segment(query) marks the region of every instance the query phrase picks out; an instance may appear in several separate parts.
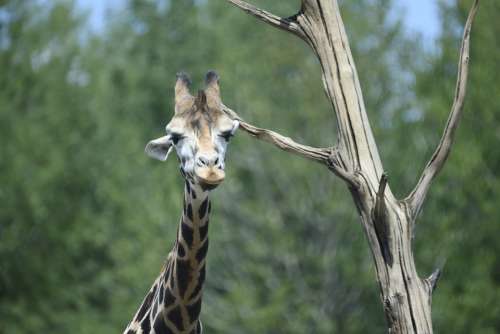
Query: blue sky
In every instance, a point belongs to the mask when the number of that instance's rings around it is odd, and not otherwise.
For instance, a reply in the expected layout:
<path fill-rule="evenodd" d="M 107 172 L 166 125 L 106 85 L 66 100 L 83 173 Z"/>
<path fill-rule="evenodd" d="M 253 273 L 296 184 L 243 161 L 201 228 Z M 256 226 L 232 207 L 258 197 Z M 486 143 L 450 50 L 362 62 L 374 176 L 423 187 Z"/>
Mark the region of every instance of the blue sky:
<path fill-rule="evenodd" d="M 400 7 L 404 10 L 406 27 L 411 31 L 417 31 L 422 33 L 425 38 L 435 38 L 439 32 L 439 21 L 437 0 L 396 0 L 396 6 Z"/>
<path fill-rule="evenodd" d="M 426 40 L 432 40 L 439 32 L 439 26 L 438 9 L 437 4 L 438 0 L 395 0 L 396 10 L 402 10 L 405 16 L 405 20 L 406 28 L 411 32 L 421 32 Z M 103 24 L 103 19 L 107 9 L 119 9 L 124 2 L 123 0 L 77 0 L 79 7 L 90 11 L 90 24 L 93 30 L 99 30 Z"/>

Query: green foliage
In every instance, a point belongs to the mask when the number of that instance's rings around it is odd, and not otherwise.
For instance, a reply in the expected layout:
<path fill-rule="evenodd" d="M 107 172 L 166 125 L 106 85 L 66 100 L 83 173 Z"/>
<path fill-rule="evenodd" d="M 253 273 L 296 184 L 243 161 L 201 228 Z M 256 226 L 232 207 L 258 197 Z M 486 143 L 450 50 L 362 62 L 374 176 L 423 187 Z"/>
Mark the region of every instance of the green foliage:
<path fill-rule="evenodd" d="M 219 71 L 224 101 L 251 122 L 274 129 L 313 146 L 329 146 L 335 142 L 335 121 L 321 86 L 319 65 L 302 41 L 257 22 L 221 1 L 134 1 L 99 34 L 82 39 L 84 24 L 70 2 L 59 1 L 42 7 L 35 1 L 0 1 L 0 293 L 0 332 L 21 333 L 48 331 L 55 333 L 120 332 L 132 317 L 172 246 L 181 209 L 182 181 L 173 160 L 163 165 L 147 159 L 142 150 L 147 140 L 159 136 L 173 111 L 173 80 L 180 69 L 192 73 L 195 88 L 201 86 L 201 78 L 209 68 Z M 322 167 L 279 151 L 241 134 L 235 137 L 228 153 L 228 180 L 213 195 L 214 209 L 210 231 L 211 244 L 202 317 L 207 333 L 384 333 L 385 325 L 370 255 L 346 187 Z M 471 89 L 457 144 L 445 170 L 434 186 L 417 231 L 416 251 L 422 273 L 430 270 L 437 258 L 449 258 L 435 298 L 434 314 L 438 332 L 498 333 L 499 280 L 497 207 L 499 158 L 490 145 L 498 140 L 498 114 L 494 96 L 498 96 L 495 55 L 499 51 L 494 16 L 499 13 L 498 3 L 490 3 L 482 8 L 473 32 Z M 417 41 L 403 34 L 400 22 L 386 20 L 390 0 L 344 2 L 342 8 L 375 133 L 393 189 L 400 194 L 407 193 L 439 138 L 448 111 L 453 90 L 460 27 L 464 19 L 466 5 L 443 7 L 444 27 L 440 53 L 426 57 L 428 63 L 415 60 L 423 56 Z M 255 0 L 256 4 L 284 16 L 293 14 L 299 2 Z M 417 98 L 408 92 L 417 88 Z"/>

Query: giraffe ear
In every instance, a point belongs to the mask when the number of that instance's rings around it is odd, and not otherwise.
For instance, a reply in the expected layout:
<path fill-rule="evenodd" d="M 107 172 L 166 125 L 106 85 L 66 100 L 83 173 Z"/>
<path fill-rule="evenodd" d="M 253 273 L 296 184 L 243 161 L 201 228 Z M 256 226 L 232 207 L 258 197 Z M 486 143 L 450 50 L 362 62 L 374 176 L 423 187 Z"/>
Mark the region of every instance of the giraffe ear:
<path fill-rule="evenodd" d="M 172 149 L 172 143 L 171 136 L 167 135 L 153 140 L 149 142 L 146 146 L 145 150 L 146 154 L 152 158 L 162 161 L 167 161 L 168 156 Z"/>

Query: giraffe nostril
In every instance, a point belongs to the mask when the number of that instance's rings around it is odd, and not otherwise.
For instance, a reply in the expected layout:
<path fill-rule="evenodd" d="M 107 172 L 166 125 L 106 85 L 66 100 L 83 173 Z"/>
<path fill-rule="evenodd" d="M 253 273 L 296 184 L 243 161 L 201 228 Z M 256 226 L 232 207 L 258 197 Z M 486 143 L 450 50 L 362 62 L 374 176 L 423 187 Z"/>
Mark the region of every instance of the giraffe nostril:
<path fill-rule="evenodd" d="M 197 159 L 197 165 L 200 167 L 209 167 L 218 166 L 218 165 L 220 162 L 220 160 L 218 156 L 213 156 L 209 157 L 199 156 Z"/>

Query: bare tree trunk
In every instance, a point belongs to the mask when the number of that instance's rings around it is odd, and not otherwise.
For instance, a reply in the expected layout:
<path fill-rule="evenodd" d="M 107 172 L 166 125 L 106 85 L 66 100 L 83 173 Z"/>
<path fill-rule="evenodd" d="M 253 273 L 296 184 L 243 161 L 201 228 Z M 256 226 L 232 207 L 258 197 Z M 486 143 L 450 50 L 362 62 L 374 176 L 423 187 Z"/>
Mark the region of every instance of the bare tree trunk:
<path fill-rule="evenodd" d="M 361 218 L 373 257 L 383 305 L 390 333 L 432 333 L 431 304 L 432 294 L 440 274 L 439 269 L 426 279 L 420 278 L 415 267 L 412 249 L 413 231 L 416 219 L 433 179 L 442 168 L 451 149 L 454 136 L 461 114 L 466 87 L 468 68 L 470 30 L 480 0 L 475 0 L 465 27 L 462 44 L 455 100 L 442 139 L 413 191 L 403 200 L 396 199 L 390 190 L 366 112 L 358 76 L 336 0 L 302 0 L 301 10 L 290 18 L 281 18 L 240 0 L 226 0 L 252 15 L 269 24 L 294 34 L 302 39 L 313 49 L 321 64 L 325 90 L 335 112 L 338 128 L 338 141 L 335 148 L 315 148 L 299 144 L 272 131 L 258 128 L 245 122 L 233 111 L 226 107 L 226 111 L 232 116 L 241 120 L 241 128 L 257 138 L 267 141 L 283 149 L 322 163 L 347 183 Z"/>

